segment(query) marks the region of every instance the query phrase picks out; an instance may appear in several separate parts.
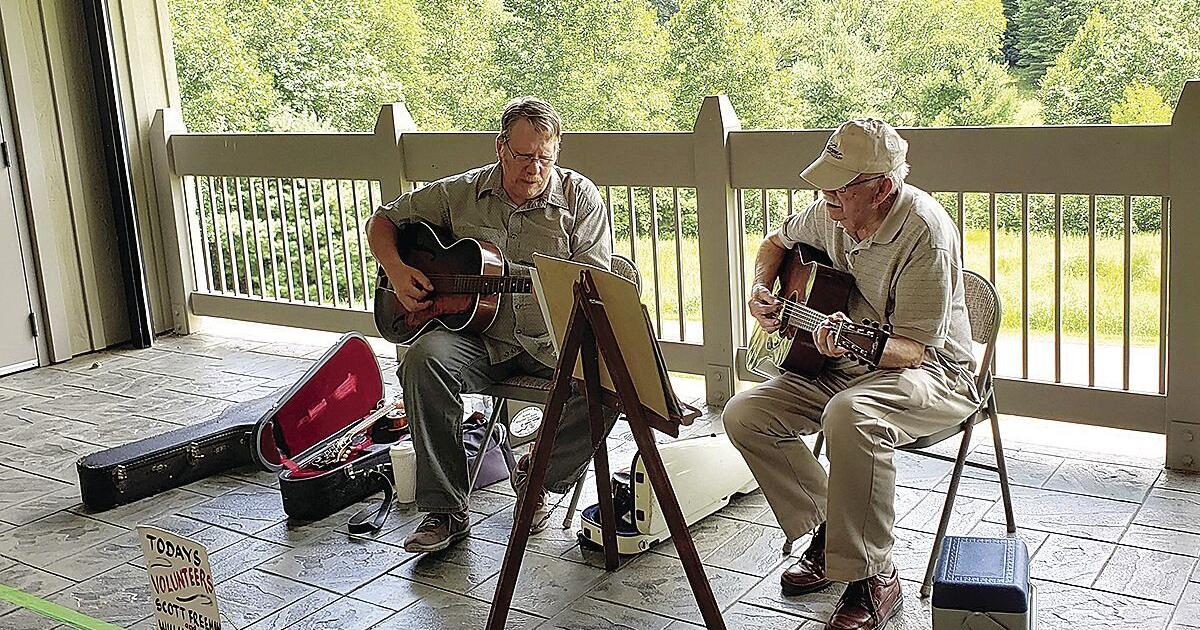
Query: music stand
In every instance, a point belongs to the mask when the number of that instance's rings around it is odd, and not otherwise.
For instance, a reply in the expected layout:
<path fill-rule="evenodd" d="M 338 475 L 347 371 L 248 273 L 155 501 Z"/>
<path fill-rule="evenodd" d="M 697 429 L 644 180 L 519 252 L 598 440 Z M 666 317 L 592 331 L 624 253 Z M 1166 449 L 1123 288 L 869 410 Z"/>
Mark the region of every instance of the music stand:
<path fill-rule="evenodd" d="M 655 429 L 677 437 L 680 425 L 687 425 L 700 413 L 680 403 L 674 394 L 645 309 L 638 301 L 634 307 L 623 298 L 606 305 L 596 279 L 607 287 L 613 287 L 612 278 L 628 283 L 604 270 L 541 256 L 535 258 L 543 282 L 553 273 L 561 280 L 563 274 L 578 270 L 578 279 L 572 288 L 569 315 L 563 330 L 560 310 L 546 299 L 556 295 L 553 288 L 537 287 L 553 332 L 563 331 L 558 345 L 559 357 L 537 441 L 533 448 L 528 479 L 513 526 L 486 627 L 490 630 L 504 629 L 527 543 L 536 501 L 541 494 L 561 415 L 577 372 L 581 372 L 591 431 L 606 569 L 613 572 L 618 566 L 615 512 L 601 402 L 614 399 L 601 380 L 611 383 L 616 395 L 615 403 L 623 409 L 707 629 L 726 628 L 650 429 Z M 632 373 L 618 342 L 619 336 L 635 355 L 651 346 L 655 383 L 648 383 L 646 365 L 639 364 Z M 613 320 L 619 321 L 621 335 L 614 333 Z M 556 294 L 560 305 L 565 304 L 563 293 Z M 643 326 L 632 326 L 630 322 L 642 322 Z M 643 338 L 633 336 L 638 329 Z M 601 359 L 606 370 L 602 377 Z M 635 381 L 634 373 L 644 376 Z M 612 297 L 618 292 L 606 291 Z"/>

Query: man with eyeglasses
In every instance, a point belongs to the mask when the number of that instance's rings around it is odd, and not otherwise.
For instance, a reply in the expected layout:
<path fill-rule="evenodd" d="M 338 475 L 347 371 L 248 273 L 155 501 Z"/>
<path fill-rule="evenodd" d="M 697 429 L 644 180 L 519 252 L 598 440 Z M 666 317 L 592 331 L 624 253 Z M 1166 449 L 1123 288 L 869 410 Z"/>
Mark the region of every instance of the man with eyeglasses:
<path fill-rule="evenodd" d="M 509 101 L 501 116 L 501 130 L 495 141 L 496 163 L 439 180 L 379 207 L 368 223 L 368 243 L 405 309 L 414 311 L 429 307 L 432 286 L 425 274 L 401 261 L 396 243 L 397 226 L 419 219 L 446 229 L 456 238 L 473 238 L 492 242 L 505 254 L 509 274 L 529 276 L 534 252 L 610 268 L 612 247 L 608 214 L 595 184 L 578 173 L 556 166 L 562 131 L 562 120 L 548 103 L 532 96 Z M 409 552 L 441 551 L 470 533 L 468 471 L 462 436 L 464 408 L 461 395 L 478 391 L 518 373 L 550 378 L 557 358 L 541 312 L 533 296 L 504 294 L 494 323 L 482 334 L 434 329 L 420 336 L 405 353 L 399 372 L 416 455 L 416 508 L 428 514 L 403 543 Z M 563 494 L 584 471 L 592 455 L 586 403 L 582 396 L 573 396 L 564 409 L 545 483 L 546 489 Z M 533 521 L 533 533 L 545 529 L 549 516 L 544 491 Z M 513 481 L 520 497 L 524 489 L 528 459 L 521 459 Z M 611 428 L 617 414 L 606 408 L 606 419 Z"/>
<path fill-rule="evenodd" d="M 870 118 L 846 122 L 833 133 L 823 153 L 799 175 L 821 193 L 816 201 L 788 219 L 762 242 L 757 255 L 749 311 L 768 333 L 781 329 L 781 303 L 770 291 L 787 251 L 802 242 L 828 253 L 834 268 L 852 275 L 856 285 L 845 313 L 831 314 L 813 334 L 816 347 L 830 359 L 823 373 L 811 380 L 788 372 L 733 397 L 722 414 L 727 435 L 746 459 L 789 542 L 812 532 L 809 548 L 780 577 L 785 594 L 798 595 L 822 590 L 835 581 L 848 583 L 825 628 L 840 630 L 881 628 L 896 614 L 901 604 L 900 582 L 892 560 L 895 482 L 894 448 L 964 421 L 977 407 L 973 381 L 974 361 L 963 286 L 958 231 L 942 206 L 927 193 L 904 181 L 908 171 L 906 142 L 888 123 Z M 893 331 L 875 371 L 859 365 L 833 344 L 830 330 L 843 318 L 890 323 Z M 829 473 L 799 437 L 822 430 L 828 446 Z"/>

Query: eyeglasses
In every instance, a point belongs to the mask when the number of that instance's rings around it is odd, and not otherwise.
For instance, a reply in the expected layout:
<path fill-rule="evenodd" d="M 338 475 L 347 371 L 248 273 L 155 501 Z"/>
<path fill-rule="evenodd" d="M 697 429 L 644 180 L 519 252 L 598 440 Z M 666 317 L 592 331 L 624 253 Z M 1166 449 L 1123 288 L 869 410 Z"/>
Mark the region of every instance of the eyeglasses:
<path fill-rule="evenodd" d="M 523 167 L 531 164 L 536 161 L 540 166 L 549 167 L 556 161 L 557 155 L 549 156 L 539 156 L 532 154 L 525 154 L 514 151 L 506 139 L 504 145 L 511 154 L 513 160 L 519 165 Z"/>
<path fill-rule="evenodd" d="M 833 189 L 827 192 L 845 193 L 850 188 L 868 182 L 883 178 L 888 175 L 885 173 L 857 181 L 846 184 L 837 189 Z"/>

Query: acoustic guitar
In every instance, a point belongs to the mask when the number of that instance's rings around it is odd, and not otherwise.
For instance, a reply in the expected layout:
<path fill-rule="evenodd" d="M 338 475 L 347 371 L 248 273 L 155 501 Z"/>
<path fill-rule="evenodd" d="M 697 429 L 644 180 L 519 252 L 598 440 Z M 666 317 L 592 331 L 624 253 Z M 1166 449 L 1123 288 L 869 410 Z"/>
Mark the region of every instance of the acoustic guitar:
<path fill-rule="evenodd" d="M 781 326 L 777 334 L 769 335 L 757 326 L 752 335 L 748 357 L 751 370 L 770 376 L 759 368 L 764 362 L 774 363 L 777 368 L 811 378 L 819 374 L 829 359 L 816 348 L 812 333 L 833 312 L 846 312 L 849 299 L 854 287 L 853 276 L 834 269 L 825 253 L 802 243 L 789 252 L 780 267 L 776 297 L 784 305 L 780 314 Z M 857 323 L 846 320 L 832 331 L 835 346 L 846 350 L 850 357 L 872 368 L 877 367 L 892 327 L 869 320 Z"/>
<path fill-rule="evenodd" d="M 495 245 L 487 241 L 468 238 L 452 240 L 444 230 L 424 222 L 412 222 L 399 228 L 397 243 L 402 261 L 425 274 L 433 286 L 433 291 L 425 298 L 433 303 L 423 310 L 410 312 L 401 305 L 382 268 L 378 269 L 377 283 L 374 298 L 374 317 L 377 328 L 386 340 L 399 344 L 408 344 L 423 332 L 437 324 L 453 331 L 483 332 L 496 320 L 501 293 L 529 293 L 533 290 L 531 278 L 505 275 L 506 266 L 503 255 Z"/>

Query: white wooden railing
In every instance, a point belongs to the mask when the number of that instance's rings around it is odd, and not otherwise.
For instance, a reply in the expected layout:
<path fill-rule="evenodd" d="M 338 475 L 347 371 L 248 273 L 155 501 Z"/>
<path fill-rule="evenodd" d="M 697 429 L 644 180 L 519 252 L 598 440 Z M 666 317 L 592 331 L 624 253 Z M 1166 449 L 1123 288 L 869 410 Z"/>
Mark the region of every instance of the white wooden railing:
<path fill-rule="evenodd" d="M 1200 457 L 1200 388 L 1187 385 L 1197 368 L 1200 337 L 1190 324 L 1200 316 L 1200 292 L 1190 256 L 1200 242 L 1200 81 L 1188 83 L 1171 125 L 903 129 L 910 142 L 911 183 L 938 194 L 968 242 L 965 264 L 997 282 L 1010 315 L 998 357 L 998 397 L 1002 412 L 1168 434 L 1169 464 L 1195 468 Z M 177 330 L 190 331 L 197 314 L 325 330 L 375 332 L 369 311 L 375 271 L 362 229 L 373 207 L 415 186 L 494 160 L 493 133 L 434 133 L 417 131 L 402 105 L 383 106 L 374 133 L 327 134 L 189 134 L 176 110 L 160 110 L 154 122 L 156 181 L 172 256 L 171 287 Z M 763 234 L 813 198 L 796 173 L 823 149 L 829 130 L 742 131 L 728 99 L 713 96 L 705 100 L 692 133 L 569 133 L 559 162 L 585 174 L 600 186 L 619 230 L 614 248 L 636 259 L 668 364 L 676 371 L 704 376 L 708 402 L 721 405 L 750 374 L 741 367 L 747 331 L 744 305 L 747 267 Z M 1072 213 L 1086 213 L 1086 231 L 1066 235 L 1062 221 Z M 1098 231 L 1097 211 L 1110 214 L 1106 234 Z M 1031 236 L 1031 212 L 1040 217 L 1042 231 Z M 1052 278 L 1048 287 L 1032 286 L 1031 276 Z"/>

